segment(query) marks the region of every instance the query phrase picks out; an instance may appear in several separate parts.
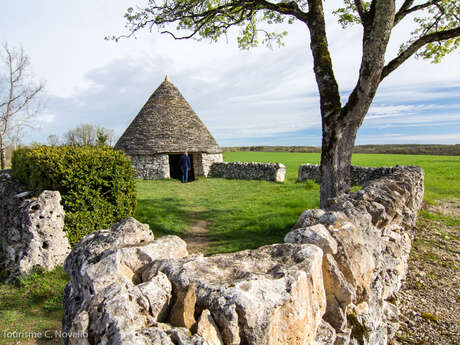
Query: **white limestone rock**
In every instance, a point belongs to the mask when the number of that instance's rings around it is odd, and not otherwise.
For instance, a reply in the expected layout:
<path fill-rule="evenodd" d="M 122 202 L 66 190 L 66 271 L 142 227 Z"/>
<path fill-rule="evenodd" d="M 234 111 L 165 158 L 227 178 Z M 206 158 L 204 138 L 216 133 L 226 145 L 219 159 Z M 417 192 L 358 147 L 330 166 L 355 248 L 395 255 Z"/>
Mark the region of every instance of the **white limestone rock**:
<path fill-rule="evenodd" d="M 284 243 L 314 244 L 321 248 L 325 254 L 337 254 L 337 242 L 331 235 L 327 229 L 323 224 L 317 224 L 308 227 L 295 229 L 287 234 L 284 239 Z"/>
<path fill-rule="evenodd" d="M 225 345 L 223 341 L 222 337 L 216 324 L 215 323 L 209 310 L 205 309 L 202 313 L 198 321 L 197 328 L 197 334 L 203 338 L 209 345 Z"/>
<path fill-rule="evenodd" d="M 209 257 L 191 256 L 180 259 L 155 261 L 144 273 L 143 279 L 147 280 L 161 272 L 165 274 L 173 284 L 173 289 L 183 289 L 192 284 L 196 287 L 196 307 L 198 312 L 208 309 L 220 331 L 225 344 L 236 345 L 241 343 L 254 344 L 310 344 L 313 340 L 325 309 L 325 294 L 322 281 L 322 249 L 308 244 L 279 244 L 230 254 L 222 254 Z"/>
<path fill-rule="evenodd" d="M 8 281 L 19 275 L 25 276 L 37 267 L 46 270 L 51 270 L 62 264 L 70 251 L 70 246 L 64 230 L 64 210 L 60 203 L 61 199 L 60 193 L 56 191 L 44 191 L 37 197 L 32 197 L 32 193 L 21 190 L 21 186 L 14 181 L 8 172 L 2 171 L 0 175 L 0 239 L 1 243 L 0 268 L 8 273 Z"/>
<path fill-rule="evenodd" d="M 399 289 L 406 274 L 411 243 L 411 228 L 415 223 L 423 198 L 423 170 L 416 167 L 396 167 L 395 168 L 369 169 L 358 171 L 361 180 L 366 176 L 377 176 L 381 179 L 366 182 L 366 187 L 357 192 L 341 196 L 333 200 L 328 210 L 308 210 L 303 213 L 293 231 L 286 237 L 286 241 L 295 242 L 309 241 L 321 246 L 326 253 L 323 262 L 323 276 L 327 299 L 327 308 L 324 318 L 336 331 L 335 345 L 357 344 L 368 345 L 386 345 L 397 329 L 397 307 L 389 302 Z M 311 224 L 321 229 L 326 228 L 337 244 L 337 252 L 330 251 L 316 239 L 311 240 L 313 231 L 302 229 L 305 225 L 311 228 Z M 307 232 L 306 236 L 302 236 L 302 232 Z"/>
<path fill-rule="evenodd" d="M 63 332 L 76 333 L 80 331 L 86 332 L 91 340 L 96 343 L 119 344 L 151 342 L 148 337 L 164 338 L 161 332 L 147 331 L 154 323 L 165 320 L 172 296 L 172 287 L 166 276 L 160 273 L 147 282 L 142 281 L 142 270 L 155 260 L 169 258 L 178 258 L 188 255 L 185 242 L 176 236 L 166 236 L 156 240 L 148 226 L 140 223 L 132 218 L 128 218 L 109 229 L 98 231 L 87 236 L 77 243 L 65 262 L 65 268 L 70 278 L 70 282 L 66 288 L 64 299 L 65 313 L 63 319 Z M 71 344 L 84 344 L 84 338 L 69 339 Z M 168 344 L 167 340 L 162 340 L 163 344 Z"/>

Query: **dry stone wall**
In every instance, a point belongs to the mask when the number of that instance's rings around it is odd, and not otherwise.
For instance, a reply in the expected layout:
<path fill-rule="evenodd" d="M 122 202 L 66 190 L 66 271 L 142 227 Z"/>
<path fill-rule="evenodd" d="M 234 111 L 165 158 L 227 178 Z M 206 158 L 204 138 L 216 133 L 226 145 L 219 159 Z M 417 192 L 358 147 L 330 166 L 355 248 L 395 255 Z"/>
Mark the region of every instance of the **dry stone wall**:
<path fill-rule="evenodd" d="M 360 191 L 335 199 L 329 209 L 306 210 L 282 243 L 234 253 L 210 256 L 188 255 L 185 242 L 172 235 L 155 240 L 149 228 L 131 218 L 104 230 L 88 235 L 74 247 L 64 264 L 71 281 L 65 290 L 63 329 L 71 336 L 65 340 L 69 344 L 257 345 L 386 345 L 398 326 L 397 292 L 406 273 L 411 241 L 411 229 L 414 225 L 423 199 L 423 169 L 407 166 L 369 183 Z"/>
<path fill-rule="evenodd" d="M 156 179 L 166 179 L 170 178 L 169 157 L 167 154 L 158 154 L 154 155 L 136 155 L 130 156 L 131 162 L 133 167 L 135 171 L 135 177 L 145 179 L 151 180 Z"/>
<path fill-rule="evenodd" d="M 199 153 L 198 155 L 197 153 L 198 159 L 199 160 L 193 160 L 199 164 L 196 164 L 197 168 L 197 176 L 203 176 L 207 177 L 208 176 L 211 169 L 211 166 L 215 163 L 222 163 L 223 161 L 223 157 L 221 153 L 216 154 L 204 153 Z"/>
<path fill-rule="evenodd" d="M 284 182 L 285 179 L 286 169 L 284 165 L 280 163 L 234 162 L 224 162 L 220 163 L 216 163 L 212 164 L 209 174 L 210 177 L 215 177 L 233 179 L 256 180 L 262 180 L 280 182 Z"/>
<path fill-rule="evenodd" d="M 390 174 L 395 171 L 399 168 L 398 166 L 394 167 L 371 167 L 351 166 L 350 181 L 352 186 L 362 185 L 366 184 L 366 182 L 374 180 Z M 310 164 L 307 163 L 299 166 L 298 175 L 298 181 L 301 182 L 310 179 L 318 183 L 322 182 L 321 181 L 321 174 L 320 165 Z"/>
<path fill-rule="evenodd" d="M 0 176 L 0 232 L 1 246 L 0 268 L 7 273 L 7 281 L 18 275 L 26 275 L 35 267 L 40 267 L 46 270 L 50 270 L 63 263 L 70 251 L 70 246 L 64 230 L 64 211 L 60 203 L 61 198 L 58 191 L 43 191 L 37 198 L 33 197 L 31 192 L 23 191 L 7 171 L 1 171 Z"/>
<path fill-rule="evenodd" d="M 395 303 L 397 293 L 406 274 L 412 235 L 411 230 L 416 221 L 418 211 L 422 204 L 424 191 L 423 180 L 423 169 L 416 167 L 397 167 L 388 175 L 367 183 L 366 187 L 359 191 L 335 199 L 328 210 L 306 210 L 301 216 L 291 232 L 286 235 L 285 242 L 314 244 L 323 249 L 323 274 L 327 303 L 323 327 L 334 341 L 317 339 L 316 344 L 353 344 L 386 345 L 389 338 L 393 336 L 398 326 L 398 309 Z"/>

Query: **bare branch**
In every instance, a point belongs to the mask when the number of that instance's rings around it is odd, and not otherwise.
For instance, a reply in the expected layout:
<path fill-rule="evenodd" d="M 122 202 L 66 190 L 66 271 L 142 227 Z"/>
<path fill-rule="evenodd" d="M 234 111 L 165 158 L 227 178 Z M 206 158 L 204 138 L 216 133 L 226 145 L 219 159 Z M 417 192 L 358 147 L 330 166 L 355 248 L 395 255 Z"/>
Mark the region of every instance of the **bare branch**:
<path fill-rule="evenodd" d="M 7 75 L 7 81 L 4 94 L 0 96 L 0 145 L 1 169 L 5 169 L 5 152 L 6 138 L 11 136 L 14 129 L 20 131 L 22 128 L 31 126 L 30 119 L 37 114 L 39 107 L 35 102 L 38 98 L 39 93 L 43 91 L 44 87 L 43 83 L 35 84 L 28 74 L 28 68 L 30 64 L 28 57 L 25 55 L 23 49 L 16 50 L 8 47 L 7 43 L 2 43 L 2 56 L 4 65 Z"/>
<path fill-rule="evenodd" d="M 420 48 L 429 43 L 442 41 L 445 40 L 460 36 L 460 27 L 454 29 L 437 32 L 423 36 L 418 39 L 414 42 L 402 52 L 394 59 L 387 64 L 384 68 L 381 76 L 381 80 L 382 80 L 418 51 Z"/>

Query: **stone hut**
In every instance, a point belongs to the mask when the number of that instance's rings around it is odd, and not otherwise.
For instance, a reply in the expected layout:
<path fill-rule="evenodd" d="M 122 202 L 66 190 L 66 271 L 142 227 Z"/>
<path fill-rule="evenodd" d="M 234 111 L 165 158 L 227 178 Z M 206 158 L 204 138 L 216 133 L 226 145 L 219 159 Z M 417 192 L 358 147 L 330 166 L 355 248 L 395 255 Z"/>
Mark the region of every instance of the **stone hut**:
<path fill-rule="evenodd" d="M 179 91 L 166 76 L 164 81 L 151 96 L 116 144 L 115 148 L 124 151 L 131 159 L 133 166 L 137 173 L 136 177 L 147 179 L 157 179 L 180 178 L 181 174 L 178 162 L 181 154 L 188 151 L 192 164 L 192 168 L 188 179 L 192 180 L 198 176 L 207 176 L 211 166 L 214 162 L 223 162 L 222 151 L 204 124 Z"/>

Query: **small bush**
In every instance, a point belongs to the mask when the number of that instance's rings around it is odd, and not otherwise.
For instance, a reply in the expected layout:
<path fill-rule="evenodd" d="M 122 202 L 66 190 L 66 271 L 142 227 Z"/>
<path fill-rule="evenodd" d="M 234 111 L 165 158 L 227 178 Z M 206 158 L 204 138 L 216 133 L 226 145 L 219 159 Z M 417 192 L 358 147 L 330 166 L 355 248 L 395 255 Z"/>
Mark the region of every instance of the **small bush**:
<path fill-rule="evenodd" d="M 425 313 L 421 313 L 423 314 L 421 315 L 423 319 L 431 321 L 438 321 L 438 318 L 434 315 L 430 313 L 426 312 L 423 312 Z"/>
<path fill-rule="evenodd" d="M 129 159 L 121 152 L 108 147 L 101 148 L 93 147 L 54 147 L 43 146 L 31 149 L 21 149 L 14 152 L 12 159 L 12 175 L 28 189 L 38 193 L 44 190 L 57 190 L 61 193 L 63 206 L 66 213 L 65 224 L 67 235 L 72 245 L 76 244 L 82 237 L 95 230 L 107 228 L 115 222 L 134 215 L 136 206 L 136 199 L 132 168 Z"/>

